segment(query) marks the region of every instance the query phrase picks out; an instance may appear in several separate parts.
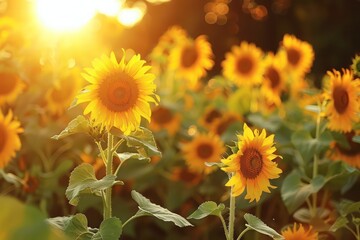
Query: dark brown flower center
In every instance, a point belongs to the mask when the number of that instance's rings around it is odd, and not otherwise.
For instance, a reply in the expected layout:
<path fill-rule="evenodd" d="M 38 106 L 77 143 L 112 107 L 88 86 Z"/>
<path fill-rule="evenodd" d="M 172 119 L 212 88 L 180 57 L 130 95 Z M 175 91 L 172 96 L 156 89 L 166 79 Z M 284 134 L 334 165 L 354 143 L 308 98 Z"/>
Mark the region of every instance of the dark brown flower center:
<path fill-rule="evenodd" d="M 197 60 L 199 56 L 198 55 L 197 49 L 193 46 L 191 46 L 183 49 L 181 56 L 181 65 L 186 68 L 188 68 L 194 65 L 194 64 Z"/>
<path fill-rule="evenodd" d="M 347 92 L 346 89 L 345 89 L 341 87 L 335 87 L 334 91 L 333 89 L 333 94 L 334 106 L 337 112 L 341 114 L 345 112 L 348 106 L 349 102 L 349 97 Z"/>
<path fill-rule="evenodd" d="M 280 75 L 278 71 L 274 68 L 273 67 L 269 67 L 269 69 L 268 67 L 265 73 L 265 77 L 270 80 L 271 88 L 274 89 L 278 86 L 279 86 L 280 82 Z"/>
<path fill-rule="evenodd" d="M 289 63 L 293 66 L 295 66 L 299 63 L 301 56 L 300 52 L 297 49 L 293 48 L 289 48 L 286 50 L 287 54 L 287 59 Z"/>
<path fill-rule="evenodd" d="M 244 177 L 250 179 L 255 179 L 260 173 L 262 169 L 263 163 L 262 155 L 259 152 L 259 151 L 253 148 L 248 148 L 250 149 L 246 149 L 240 157 L 240 163 L 241 171 Z"/>
<path fill-rule="evenodd" d="M 0 95 L 4 95 L 8 94 L 13 91 L 16 86 L 18 80 L 16 76 L 14 74 L 6 73 L 0 73 Z"/>
<path fill-rule="evenodd" d="M 249 74 L 253 68 L 253 66 L 254 64 L 252 59 L 248 56 L 244 56 L 240 58 L 239 58 L 236 63 L 236 67 L 237 71 L 241 74 Z"/>
<path fill-rule="evenodd" d="M 232 123 L 234 123 L 237 119 L 234 117 L 228 117 L 230 118 L 225 118 L 221 120 L 217 126 L 215 132 L 219 135 L 223 134 Z"/>
<path fill-rule="evenodd" d="M 152 113 L 152 120 L 157 123 L 160 124 L 165 124 L 169 122 L 173 119 L 173 115 L 171 111 L 169 109 L 160 106 L 160 107 L 155 108 Z"/>
<path fill-rule="evenodd" d="M 139 90 L 137 85 L 133 79 L 129 76 L 123 73 L 119 73 L 121 74 L 107 76 L 99 86 L 98 95 L 102 102 L 108 110 L 115 112 L 123 112 L 128 110 L 132 108 L 136 104 L 139 94 Z"/>
<path fill-rule="evenodd" d="M 0 152 L 2 152 L 5 147 L 7 135 L 5 129 L 6 128 L 2 125 L 4 124 L 0 124 Z"/>
<path fill-rule="evenodd" d="M 214 149 L 213 151 L 213 146 L 211 144 L 207 143 L 201 143 L 197 148 L 197 154 L 200 158 L 205 159 L 207 159 L 211 157 L 213 153 Z"/>
<path fill-rule="evenodd" d="M 213 109 L 207 113 L 205 117 L 205 121 L 206 123 L 210 123 L 214 121 L 216 119 L 221 117 L 221 111 L 220 113 L 217 109 Z"/>
<path fill-rule="evenodd" d="M 352 141 L 352 139 L 355 135 L 355 134 L 352 130 L 352 132 L 346 134 L 347 141 L 349 145 L 349 148 L 345 148 L 340 145 L 341 144 L 336 144 L 336 146 L 342 154 L 349 156 L 355 156 L 359 154 L 360 154 L 360 144 L 356 142 Z"/>

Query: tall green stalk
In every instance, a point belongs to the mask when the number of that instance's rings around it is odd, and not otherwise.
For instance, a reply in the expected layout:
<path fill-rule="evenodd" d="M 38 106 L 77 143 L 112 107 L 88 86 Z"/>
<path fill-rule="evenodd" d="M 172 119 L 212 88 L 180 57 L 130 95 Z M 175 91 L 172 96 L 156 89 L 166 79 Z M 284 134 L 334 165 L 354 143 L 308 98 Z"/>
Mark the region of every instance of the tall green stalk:
<path fill-rule="evenodd" d="M 230 197 L 230 206 L 229 221 L 228 226 L 229 224 L 228 231 L 228 240 L 233 240 L 234 238 L 234 231 L 235 213 L 235 197 L 231 195 Z M 233 185 L 231 188 L 231 193 L 232 195 L 233 189 Z"/>
<path fill-rule="evenodd" d="M 113 165 L 113 144 L 114 138 L 112 134 L 108 132 L 107 151 L 106 158 L 107 156 L 106 163 L 106 176 L 114 174 L 113 173 L 112 167 Z M 112 187 L 110 187 L 105 190 L 104 209 L 104 220 L 112 217 L 112 203 L 111 199 L 112 195 Z"/>

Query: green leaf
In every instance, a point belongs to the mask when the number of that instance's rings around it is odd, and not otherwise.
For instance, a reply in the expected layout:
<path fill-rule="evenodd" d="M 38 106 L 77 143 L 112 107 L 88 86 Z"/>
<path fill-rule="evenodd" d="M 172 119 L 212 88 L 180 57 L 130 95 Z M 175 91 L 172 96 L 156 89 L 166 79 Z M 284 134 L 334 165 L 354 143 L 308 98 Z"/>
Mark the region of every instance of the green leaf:
<path fill-rule="evenodd" d="M 225 209 L 225 205 L 221 203 L 222 204 L 217 205 L 215 202 L 211 201 L 208 201 L 201 204 L 196 211 L 195 211 L 187 218 L 190 219 L 201 219 L 206 217 L 210 215 L 213 215 L 217 216 L 221 215 L 221 212 Z"/>
<path fill-rule="evenodd" d="M 56 240 L 63 240 L 68 239 L 62 232 L 55 228 L 47 222 L 45 217 L 43 213 L 39 210 L 32 206 L 26 205 L 16 199 L 12 197 L 4 196 L 0 196 L 0 206 L 2 206 L 1 210 L 0 219 L 0 224 L 1 228 L 0 233 L 0 239 L 13 240 L 37 240 L 41 239 Z"/>
<path fill-rule="evenodd" d="M 258 232 L 271 237 L 276 240 L 284 239 L 284 237 L 278 233 L 273 229 L 268 226 L 258 218 L 251 214 L 247 213 L 244 215 L 244 219 L 249 223 L 244 225 Z"/>
<path fill-rule="evenodd" d="M 188 226 L 192 226 L 192 224 L 186 220 L 186 219 L 179 215 L 175 213 L 169 211 L 169 210 L 150 202 L 150 200 L 146 198 L 139 193 L 134 190 L 132 190 L 131 194 L 133 199 L 138 203 L 139 207 L 139 209 L 138 214 L 142 214 L 144 213 L 148 215 L 151 215 L 161 220 L 169 222 L 173 222 L 176 226 L 183 227 Z"/>
<path fill-rule="evenodd" d="M 58 135 L 53 136 L 52 139 L 58 140 L 77 133 L 88 133 L 90 130 L 90 126 L 88 120 L 82 115 L 80 115 L 76 117 L 76 118 L 69 122 L 68 126 Z"/>
<path fill-rule="evenodd" d="M 248 116 L 248 120 L 254 125 L 260 127 L 258 128 L 263 128 L 272 132 L 276 132 L 280 127 L 282 122 L 282 120 L 279 116 L 273 115 L 268 116 L 270 117 L 264 117 L 263 115 L 259 114 L 255 113 L 257 114 L 251 114 Z"/>
<path fill-rule="evenodd" d="M 127 142 L 127 146 L 136 148 L 139 153 L 143 156 L 145 157 L 156 156 L 161 156 L 161 152 L 158 149 L 153 135 L 151 131 L 145 128 L 141 127 L 136 131 L 134 132 L 129 135 L 125 135 L 122 133 L 113 128 L 111 132 L 115 135 L 125 139 Z"/>
<path fill-rule="evenodd" d="M 316 113 L 320 113 L 321 112 L 321 108 L 319 106 L 315 105 L 309 105 L 305 106 L 305 109 L 312 112 Z"/>
<path fill-rule="evenodd" d="M 68 199 L 70 204 L 77 206 L 81 194 L 87 194 L 91 193 L 101 197 L 101 191 L 102 191 L 116 184 L 121 182 L 115 180 L 117 176 L 113 175 L 108 175 L 101 179 L 102 180 L 97 180 L 95 176 L 95 172 L 94 171 L 93 166 L 87 163 L 83 163 L 74 169 L 70 176 L 69 185 L 66 190 L 66 196 Z"/>
<path fill-rule="evenodd" d="M 142 155 L 138 153 L 132 153 L 127 152 L 123 153 L 116 153 L 118 158 L 123 162 L 124 162 L 130 159 L 145 160 L 150 161 L 150 158 L 149 157 L 145 157 Z"/>
<path fill-rule="evenodd" d="M 90 237 L 94 234 L 88 230 L 88 222 L 86 216 L 80 213 L 72 216 L 63 217 L 59 217 L 48 219 L 48 222 L 59 229 L 60 229 L 67 234 L 66 235 L 70 237 L 72 239 L 84 239 L 85 236 L 90 236 Z M 78 237 L 82 236 L 82 238 Z"/>
<path fill-rule="evenodd" d="M 11 173 L 7 173 L 2 169 L 0 169 L 0 177 L 2 177 L 6 182 L 16 185 L 14 186 L 19 186 L 23 184 L 23 180 L 15 175 Z"/>
<path fill-rule="evenodd" d="M 354 136 L 352 139 L 352 141 L 356 143 L 360 143 L 360 136 Z"/>
<path fill-rule="evenodd" d="M 317 192 L 323 187 L 326 182 L 323 176 L 319 175 L 312 179 L 310 183 L 304 183 L 301 179 L 301 175 L 296 171 L 292 171 L 284 180 L 283 184 L 281 188 L 281 195 L 284 202 L 289 212 L 293 212 L 304 203 L 307 198 L 313 193 Z"/>
<path fill-rule="evenodd" d="M 345 227 L 348 223 L 349 222 L 346 217 L 340 216 L 341 217 L 337 218 L 333 225 L 329 228 L 329 231 L 335 232 L 339 229 Z"/>
<path fill-rule="evenodd" d="M 117 240 L 120 238 L 122 231 L 122 225 L 121 220 L 115 217 L 113 217 L 103 221 L 100 226 L 99 231 L 90 239 L 93 240 Z"/>
<path fill-rule="evenodd" d="M 360 201 L 356 202 L 348 201 L 349 200 L 345 200 L 340 203 L 340 207 L 339 210 L 341 215 L 345 217 L 351 213 L 358 212 L 360 212 Z"/>

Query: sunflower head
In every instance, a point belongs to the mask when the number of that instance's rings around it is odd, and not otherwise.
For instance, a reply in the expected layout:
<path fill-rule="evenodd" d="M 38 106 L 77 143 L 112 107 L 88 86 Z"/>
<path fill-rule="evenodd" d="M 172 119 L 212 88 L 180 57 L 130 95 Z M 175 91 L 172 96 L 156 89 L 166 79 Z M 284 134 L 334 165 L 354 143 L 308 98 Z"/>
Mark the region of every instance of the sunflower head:
<path fill-rule="evenodd" d="M 283 36 L 282 44 L 282 48 L 283 48 L 287 64 L 287 69 L 296 76 L 301 77 L 305 74 L 309 72 L 314 60 L 314 52 L 312 46 L 308 43 L 304 41 L 299 40 L 299 39 L 292 35 L 287 34 Z"/>
<path fill-rule="evenodd" d="M 15 101 L 16 99 L 22 92 L 25 87 L 25 85 L 18 75 L 14 72 L 8 71 L 1 71 L 0 74 L 0 106 L 4 104 L 5 103 L 11 103 Z"/>
<path fill-rule="evenodd" d="M 329 159 L 336 161 L 339 160 L 343 161 L 350 165 L 350 166 L 359 168 L 360 170 L 360 143 L 355 142 L 351 139 L 356 135 L 359 135 L 360 132 L 358 132 L 352 131 L 350 132 L 345 134 L 345 136 L 347 140 L 345 144 L 341 144 L 337 142 L 333 142 L 328 153 Z"/>
<path fill-rule="evenodd" d="M 225 166 L 222 170 L 232 175 L 226 185 L 227 186 L 231 186 L 232 190 L 231 194 L 234 196 L 238 196 L 243 193 L 246 187 L 247 193 L 244 199 L 249 199 L 251 203 L 254 200 L 259 201 L 261 196 L 262 192 L 270 192 L 269 188 L 277 188 L 270 184 L 269 180 L 277 178 L 282 171 L 273 160 L 280 156 L 273 153 L 277 150 L 273 145 L 274 143 L 274 135 L 266 136 L 266 132 L 264 128 L 260 134 L 258 130 L 253 131 L 244 123 L 244 131 L 243 135 L 238 135 L 238 144 L 237 142 L 238 151 L 227 158 L 222 160 Z"/>
<path fill-rule="evenodd" d="M 213 58 L 213 54 L 210 43 L 207 40 L 206 36 L 202 35 L 194 40 L 189 38 L 185 39 L 180 43 L 177 44 L 172 52 L 171 52 L 169 60 L 169 68 L 177 73 L 178 77 L 182 78 L 188 82 L 188 87 L 194 88 L 198 85 L 198 80 L 206 75 L 207 71 L 213 67 L 214 63 Z"/>
<path fill-rule="evenodd" d="M 89 68 L 85 69 L 84 77 L 90 84 L 86 86 L 82 92 L 77 95 L 77 104 L 84 103 L 88 103 L 83 114 L 89 114 L 91 119 L 95 125 L 99 125 L 103 129 L 110 130 L 112 126 L 120 129 L 125 134 L 129 134 L 140 126 L 142 116 L 150 122 L 151 114 L 150 102 L 157 104 L 159 97 L 155 94 L 156 86 L 154 83 L 155 76 L 149 72 L 150 66 L 144 66 L 145 61 L 140 59 L 140 55 L 132 56 L 128 62 L 125 62 L 125 51 L 119 63 L 113 53 L 108 56 L 104 55 L 99 59 L 93 61 L 93 68 Z"/>
<path fill-rule="evenodd" d="M 353 58 L 351 67 L 353 71 L 356 76 L 360 77 L 360 55 L 357 55 Z"/>
<path fill-rule="evenodd" d="M 195 136 L 193 140 L 189 142 L 184 145 L 182 151 L 183 151 L 186 162 L 189 167 L 190 171 L 198 173 L 204 173 L 206 174 L 211 172 L 215 169 L 208 167 L 204 164 L 207 162 L 218 162 L 221 158 L 222 154 L 226 151 L 224 144 L 220 138 L 212 133 L 206 134 L 199 134 Z"/>
<path fill-rule="evenodd" d="M 262 58 L 263 54 L 262 50 L 254 45 L 246 42 L 242 42 L 239 46 L 233 46 L 231 52 L 225 54 L 225 59 L 222 63 L 223 70 L 223 74 L 226 78 L 230 80 L 239 86 L 244 85 L 254 85 L 260 83 L 261 81 L 264 69 Z"/>
<path fill-rule="evenodd" d="M 169 134 L 173 135 L 179 130 L 180 124 L 180 115 L 175 113 L 170 109 L 164 106 L 158 106 L 153 109 L 152 114 L 150 125 L 150 129 L 154 130 L 155 131 L 159 131 L 163 129 L 166 129 Z"/>
<path fill-rule="evenodd" d="M 307 229 L 305 229 L 301 224 L 297 225 L 296 222 L 293 226 L 293 228 L 289 227 L 288 227 L 284 230 L 281 232 L 283 237 L 286 239 L 284 240 L 317 240 L 318 238 L 318 233 L 313 231 L 311 226 Z"/>
<path fill-rule="evenodd" d="M 329 120 L 328 124 L 328 128 L 335 131 L 344 132 L 351 132 L 353 123 L 360 121 L 359 120 L 359 113 L 360 105 L 359 101 L 360 85 L 360 81 L 353 78 L 353 73 L 349 70 L 343 70 L 342 76 L 339 71 L 333 70 L 333 72 L 328 71 L 329 81 L 325 86 L 325 98 L 329 101 L 325 110 L 325 113 Z"/>
<path fill-rule="evenodd" d="M 66 77 L 55 83 L 47 91 L 45 95 L 45 101 L 48 111 L 52 114 L 58 116 L 64 113 L 64 112 L 70 105 L 76 95 L 80 90 L 82 86 L 82 79 L 74 74 Z"/>
<path fill-rule="evenodd" d="M 5 117 L 1 111 L 0 112 L 0 169 L 5 167 L 16 154 L 16 150 L 17 151 L 21 148 L 21 144 L 19 136 L 19 133 L 23 132 L 23 130 L 20 126 L 20 122 L 17 122 L 19 121 L 13 119 L 13 115 L 11 111 L 10 111 Z"/>
<path fill-rule="evenodd" d="M 219 110 L 213 107 L 207 107 L 205 110 L 205 111 L 202 116 L 199 120 L 200 124 L 205 127 L 205 128 L 210 129 L 215 120 L 220 118 L 222 116 L 222 112 Z"/>

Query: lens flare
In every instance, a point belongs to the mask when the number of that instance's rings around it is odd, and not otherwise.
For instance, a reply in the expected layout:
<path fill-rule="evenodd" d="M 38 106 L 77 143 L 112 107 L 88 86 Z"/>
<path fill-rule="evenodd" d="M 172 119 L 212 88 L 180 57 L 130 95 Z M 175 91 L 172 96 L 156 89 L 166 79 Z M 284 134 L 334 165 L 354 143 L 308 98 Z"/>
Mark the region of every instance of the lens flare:
<path fill-rule="evenodd" d="M 69 32 L 74 31 L 80 28 L 86 24 L 96 13 L 94 1 L 84 0 L 36 0 L 36 11 L 38 18 L 45 27 L 51 30 L 59 32 Z"/>

